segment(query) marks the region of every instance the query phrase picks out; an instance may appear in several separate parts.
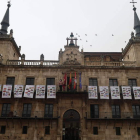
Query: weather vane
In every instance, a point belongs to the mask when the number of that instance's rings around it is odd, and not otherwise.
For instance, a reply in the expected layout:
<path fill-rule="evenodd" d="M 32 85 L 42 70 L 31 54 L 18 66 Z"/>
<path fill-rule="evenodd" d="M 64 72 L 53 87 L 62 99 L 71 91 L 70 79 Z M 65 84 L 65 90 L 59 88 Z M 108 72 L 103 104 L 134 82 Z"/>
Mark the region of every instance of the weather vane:
<path fill-rule="evenodd" d="M 135 3 L 138 3 L 133 0 L 131 1 L 133 2 L 129 2 L 133 4 L 133 7 L 135 7 Z"/>

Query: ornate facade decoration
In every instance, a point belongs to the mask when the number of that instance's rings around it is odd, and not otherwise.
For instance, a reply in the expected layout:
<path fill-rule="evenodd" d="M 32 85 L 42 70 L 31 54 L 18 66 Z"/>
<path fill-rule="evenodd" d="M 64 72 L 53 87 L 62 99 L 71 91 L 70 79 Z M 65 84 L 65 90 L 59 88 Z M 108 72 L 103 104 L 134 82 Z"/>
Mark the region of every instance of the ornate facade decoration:
<path fill-rule="evenodd" d="M 77 60 L 77 56 L 76 58 L 77 54 L 76 53 L 74 54 L 72 50 L 70 54 L 65 54 L 67 55 L 66 62 L 65 60 L 64 65 L 80 65 L 80 64 Z"/>

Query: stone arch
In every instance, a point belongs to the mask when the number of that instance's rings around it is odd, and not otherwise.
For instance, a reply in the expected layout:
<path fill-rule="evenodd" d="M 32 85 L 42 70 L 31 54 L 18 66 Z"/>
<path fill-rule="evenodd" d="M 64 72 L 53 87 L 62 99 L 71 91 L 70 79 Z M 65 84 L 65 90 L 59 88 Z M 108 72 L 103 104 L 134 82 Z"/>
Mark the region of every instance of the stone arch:
<path fill-rule="evenodd" d="M 73 109 L 70 109 L 66 111 L 63 115 L 63 119 L 73 119 L 80 120 L 80 116 L 79 112 Z"/>
<path fill-rule="evenodd" d="M 79 133 L 80 135 L 80 122 L 81 120 L 79 112 L 73 109 L 70 109 L 66 111 L 65 112 L 63 115 L 63 138 L 62 140 L 72 139 L 73 140 L 80 140 L 79 135 L 80 137 Z"/>

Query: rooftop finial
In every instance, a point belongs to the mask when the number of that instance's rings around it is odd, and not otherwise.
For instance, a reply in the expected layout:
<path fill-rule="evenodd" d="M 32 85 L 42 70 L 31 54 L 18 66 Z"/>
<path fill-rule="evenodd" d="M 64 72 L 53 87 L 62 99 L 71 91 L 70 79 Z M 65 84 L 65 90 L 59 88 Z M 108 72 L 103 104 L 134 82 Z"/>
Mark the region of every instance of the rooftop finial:
<path fill-rule="evenodd" d="M 7 30 L 10 25 L 9 22 L 9 9 L 11 5 L 9 0 L 8 2 L 8 6 L 7 4 L 8 7 L 5 14 L 3 19 L 1 23 L 2 26 L 1 27 L 0 33 L 5 34 L 7 34 Z"/>
<path fill-rule="evenodd" d="M 136 11 L 135 3 L 138 3 L 133 0 L 131 1 L 133 2 L 129 2 L 133 4 L 133 10 Z"/>
<path fill-rule="evenodd" d="M 10 7 L 11 5 L 11 1 L 9 0 L 7 6 Z"/>

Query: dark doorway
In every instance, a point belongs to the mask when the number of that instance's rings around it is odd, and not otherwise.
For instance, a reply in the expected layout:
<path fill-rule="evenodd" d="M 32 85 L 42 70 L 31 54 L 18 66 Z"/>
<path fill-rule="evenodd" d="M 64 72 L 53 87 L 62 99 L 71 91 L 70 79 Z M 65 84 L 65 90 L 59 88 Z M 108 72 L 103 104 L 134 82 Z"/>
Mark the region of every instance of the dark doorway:
<path fill-rule="evenodd" d="M 80 116 L 78 112 L 74 110 L 71 109 L 71 110 L 66 111 L 63 117 L 63 140 L 81 140 L 80 135 Z"/>

